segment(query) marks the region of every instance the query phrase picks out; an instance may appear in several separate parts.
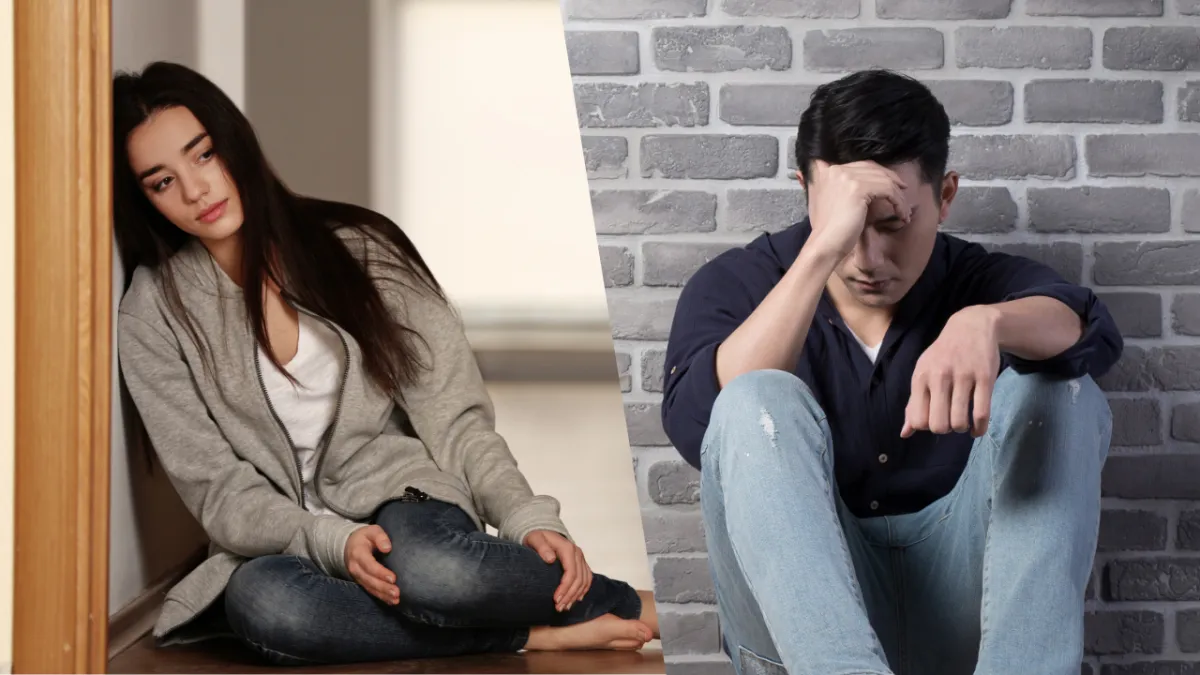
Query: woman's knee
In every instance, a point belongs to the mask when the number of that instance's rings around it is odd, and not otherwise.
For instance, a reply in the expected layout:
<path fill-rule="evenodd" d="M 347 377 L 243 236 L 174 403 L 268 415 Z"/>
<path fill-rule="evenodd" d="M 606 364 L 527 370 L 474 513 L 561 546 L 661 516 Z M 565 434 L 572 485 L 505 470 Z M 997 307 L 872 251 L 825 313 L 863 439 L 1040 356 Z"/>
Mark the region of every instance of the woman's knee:
<path fill-rule="evenodd" d="M 321 615 L 319 608 L 313 606 L 307 594 L 297 592 L 297 576 L 316 572 L 305 568 L 305 561 L 295 556 L 274 555 L 256 558 L 242 565 L 229 580 L 224 593 L 225 614 L 230 625 L 235 634 L 261 648 L 265 647 L 275 651 L 289 652 L 294 645 L 303 645 L 312 631 L 312 621 Z"/>
<path fill-rule="evenodd" d="M 402 605 L 442 611 L 474 606 L 483 600 L 486 593 L 480 557 L 468 537 L 473 528 L 463 523 L 445 506 L 423 509 L 424 504 L 399 504 L 397 508 L 380 514 L 378 521 L 392 539 L 392 550 L 381 558 L 382 564 L 395 574 Z"/>

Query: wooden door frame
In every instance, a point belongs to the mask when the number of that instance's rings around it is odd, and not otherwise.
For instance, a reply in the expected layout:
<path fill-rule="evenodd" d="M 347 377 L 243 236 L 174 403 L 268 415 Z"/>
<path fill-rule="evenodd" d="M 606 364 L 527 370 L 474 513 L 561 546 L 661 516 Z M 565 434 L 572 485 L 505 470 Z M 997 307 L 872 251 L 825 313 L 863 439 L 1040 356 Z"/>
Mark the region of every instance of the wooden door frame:
<path fill-rule="evenodd" d="M 15 524 L 13 672 L 104 673 L 107 667 L 112 271 L 111 147 L 111 0 L 13 0 L 14 19 L 16 202 Z"/>

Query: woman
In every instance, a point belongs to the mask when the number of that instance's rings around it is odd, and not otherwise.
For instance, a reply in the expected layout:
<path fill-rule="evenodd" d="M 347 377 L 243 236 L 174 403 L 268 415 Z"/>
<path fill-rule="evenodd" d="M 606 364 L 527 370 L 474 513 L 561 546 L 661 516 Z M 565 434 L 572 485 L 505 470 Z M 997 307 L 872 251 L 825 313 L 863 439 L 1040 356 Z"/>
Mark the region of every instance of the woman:
<path fill-rule="evenodd" d="M 391 221 L 367 209 L 295 195 L 272 173 L 247 120 L 226 95 L 200 74 L 175 64 L 154 63 L 139 75 L 119 74 L 114 81 L 114 186 L 117 242 L 128 276 L 117 322 L 122 375 L 157 455 L 182 499 L 211 538 L 210 557 L 170 592 L 154 631 L 162 644 L 231 633 L 276 664 L 298 664 L 385 660 L 490 652 L 592 648 L 635 649 L 657 636 L 652 601 L 626 584 L 593 573 L 560 520 L 554 498 L 534 495 L 493 423 L 492 407 L 460 323 L 413 244 Z M 485 534 L 483 524 L 496 526 L 499 537 Z"/>

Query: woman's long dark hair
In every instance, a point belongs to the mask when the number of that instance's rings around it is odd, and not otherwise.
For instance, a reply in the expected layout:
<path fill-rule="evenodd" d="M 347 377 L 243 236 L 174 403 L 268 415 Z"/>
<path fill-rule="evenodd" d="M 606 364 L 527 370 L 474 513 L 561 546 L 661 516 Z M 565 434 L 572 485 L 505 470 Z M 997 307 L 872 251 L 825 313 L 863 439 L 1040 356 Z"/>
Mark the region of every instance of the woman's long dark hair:
<path fill-rule="evenodd" d="M 359 343 L 366 373 L 380 388 L 394 395 L 418 376 L 421 367 L 415 347 L 420 335 L 391 314 L 376 286 L 381 280 L 417 286 L 444 299 L 441 288 L 409 238 L 390 219 L 363 207 L 301 196 L 290 191 L 269 166 L 249 120 L 217 86 L 198 72 L 177 64 L 156 61 L 138 74 L 121 73 L 115 77 L 113 88 L 114 226 L 119 254 L 126 271 L 125 290 L 129 286 L 134 268 L 142 265 L 169 271 L 172 256 L 193 237 L 176 227 L 153 206 L 134 176 L 127 152 L 129 134 L 156 112 L 181 105 L 197 118 L 211 138 L 215 152 L 239 193 L 245 218 L 240 231 L 242 253 L 241 274 L 247 321 L 272 362 L 280 365 L 269 345 L 261 290 L 268 279 L 278 285 L 285 298 L 339 325 Z M 371 269 L 365 268 L 335 232 L 344 227 L 356 228 L 390 253 L 386 261 L 371 260 Z M 173 315 L 186 326 L 201 353 L 208 356 L 169 272 L 159 275 Z M 376 265 L 385 265 L 399 274 L 373 275 Z"/>

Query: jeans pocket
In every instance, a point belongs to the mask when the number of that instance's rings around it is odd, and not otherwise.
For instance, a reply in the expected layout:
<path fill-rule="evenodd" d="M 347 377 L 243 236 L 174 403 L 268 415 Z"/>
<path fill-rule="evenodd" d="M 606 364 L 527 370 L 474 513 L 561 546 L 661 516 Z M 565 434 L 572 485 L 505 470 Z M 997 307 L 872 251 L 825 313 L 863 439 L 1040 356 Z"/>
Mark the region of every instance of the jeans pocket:
<path fill-rule="evenodd" d="M 743 646 L 738 646 L 739 670 L 742 675 L 787 675 L 787 671 L 782 664 L 775 661 L 758 655 Z"/>

